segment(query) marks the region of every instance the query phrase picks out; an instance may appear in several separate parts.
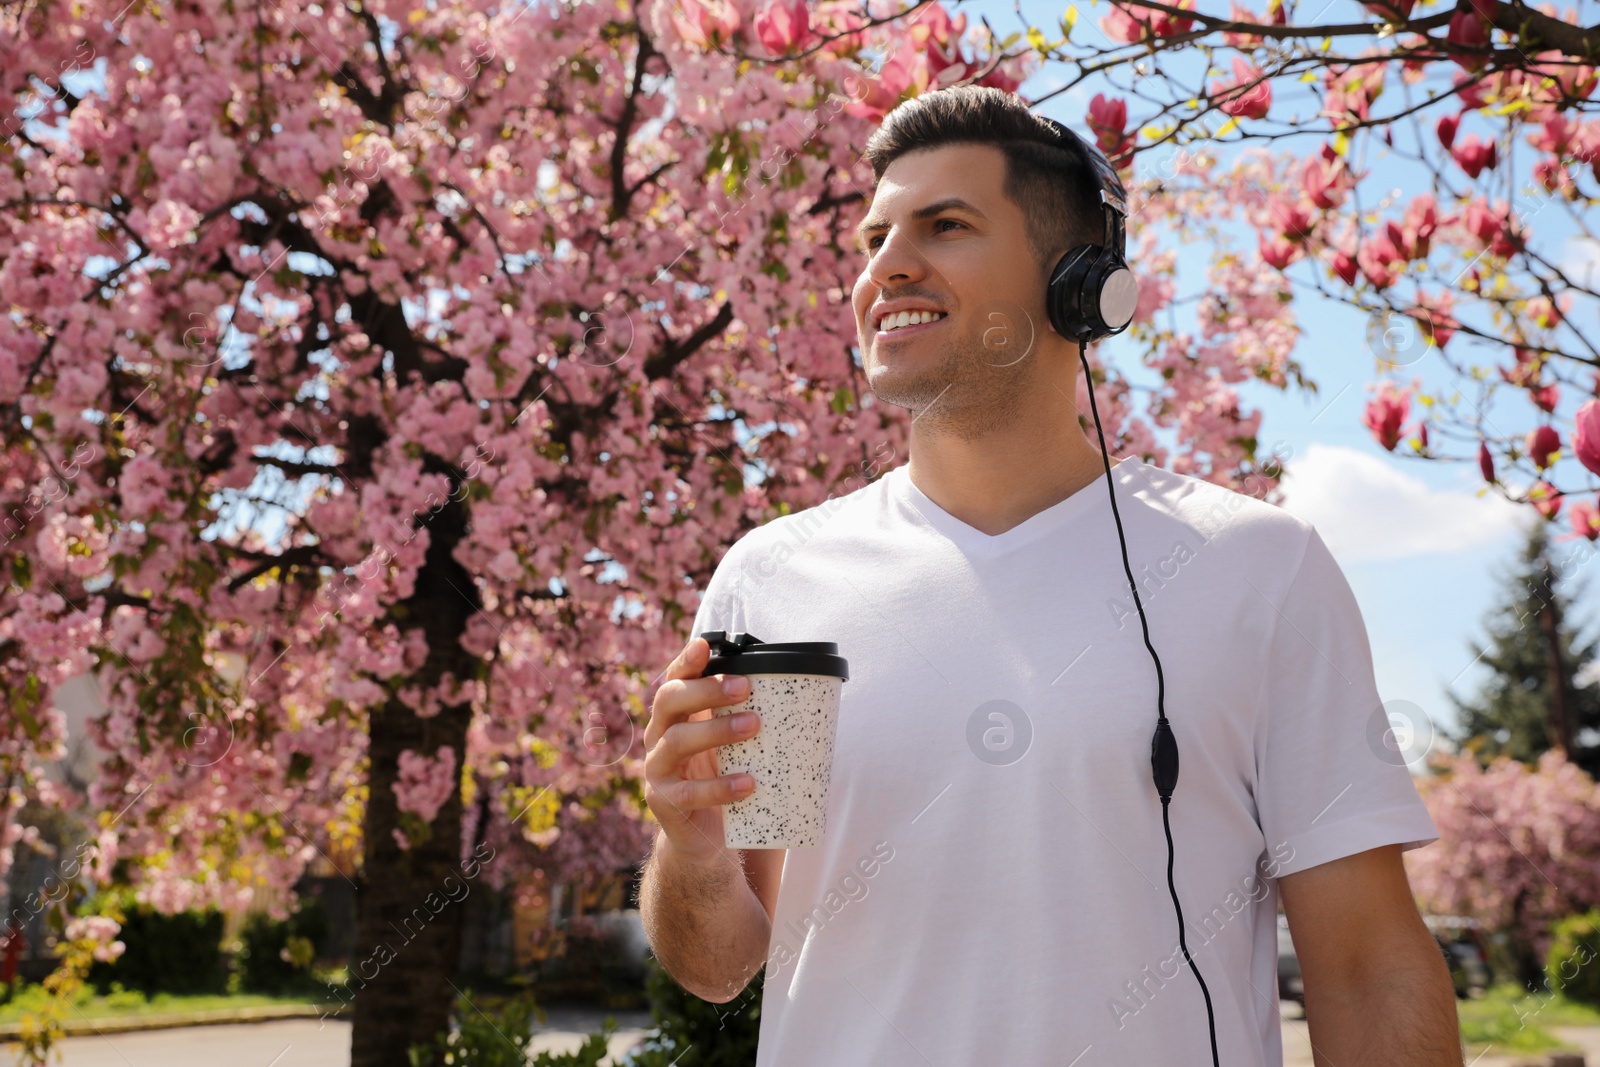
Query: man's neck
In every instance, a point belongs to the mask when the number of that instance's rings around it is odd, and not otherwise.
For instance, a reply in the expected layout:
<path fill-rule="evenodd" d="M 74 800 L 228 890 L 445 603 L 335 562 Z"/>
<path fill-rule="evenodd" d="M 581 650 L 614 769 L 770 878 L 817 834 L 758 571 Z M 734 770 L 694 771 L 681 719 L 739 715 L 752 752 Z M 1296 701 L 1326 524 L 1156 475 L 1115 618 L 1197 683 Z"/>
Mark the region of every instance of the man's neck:
<path fill-rule="evenodd" d="M 1100 449 L 1077 431 L 1075 424 L 1068 424 L 1065 432 L 1044 440 L 1020 434 L 994 435 L 976 440 L 961 440 L 943 435 L 920 440 L 914 425 L 907 473 L 915 487 L 951 516 L 989 536 L 997 536 L 1079 491 L 1106 472 Z"/>

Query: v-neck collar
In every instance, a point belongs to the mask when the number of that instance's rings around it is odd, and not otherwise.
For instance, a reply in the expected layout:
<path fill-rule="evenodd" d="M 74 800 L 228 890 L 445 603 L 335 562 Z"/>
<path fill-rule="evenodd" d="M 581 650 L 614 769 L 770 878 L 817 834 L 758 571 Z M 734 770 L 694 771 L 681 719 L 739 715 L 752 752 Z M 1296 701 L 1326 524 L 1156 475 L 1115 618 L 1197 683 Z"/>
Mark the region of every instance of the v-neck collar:
<path fill-rule="evenodd" d="M 901 499 L 917 511 L 929 524 L 964 552 L 985 555 L 1003 554 L 1029 542 L 1048 532 L 1058 530 L 1081 515 L 1096 509 L 1108 509 L 1109 503 L 1104 470 L 1093 480 L 1068 496 L 997 535 L 987 534 L 948 513 L 918 488 L 909 476 L 909 464 L 903 464 L 889 471 L 886 476 Z M 1111 470 L 1119 494 L 1124 492 L 1140 461 L 1137 456 L 1126 456 L 1112 464 Z"/>

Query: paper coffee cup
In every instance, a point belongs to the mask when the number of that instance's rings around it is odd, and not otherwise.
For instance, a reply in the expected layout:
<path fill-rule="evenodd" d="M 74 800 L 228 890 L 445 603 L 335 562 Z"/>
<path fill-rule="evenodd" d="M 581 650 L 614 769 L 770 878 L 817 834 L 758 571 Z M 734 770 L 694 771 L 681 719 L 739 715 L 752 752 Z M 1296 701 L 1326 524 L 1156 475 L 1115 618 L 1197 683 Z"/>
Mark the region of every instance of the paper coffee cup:
<path fill-rule="evenodd" d="M 749 710 L 760 716 L 760 729 L 754 737 L 715 749 L 719 775 L 749 773 L 756 782 L 753 791 L 743 799 L 723 805 L 724 840 L 727 848 L 786 848 L 814 846 L 822 841 L 842 683 L 848 679 L 848 665 L 833 642 L 764 643 L 749 635 L 712 631 L 700 635 L 711 645 L 712 655 L 702 675 L 747 675 L 751 684 L 750 695 L 738 704 L 713 709 L 717 718 Z"/>

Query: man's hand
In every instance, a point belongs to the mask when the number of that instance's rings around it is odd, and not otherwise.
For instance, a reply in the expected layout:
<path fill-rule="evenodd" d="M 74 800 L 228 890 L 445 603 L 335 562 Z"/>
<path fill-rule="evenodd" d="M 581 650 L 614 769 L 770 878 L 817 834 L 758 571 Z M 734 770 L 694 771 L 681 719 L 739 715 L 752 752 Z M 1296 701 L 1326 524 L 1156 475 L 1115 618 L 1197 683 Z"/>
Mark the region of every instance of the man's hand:
<path fill-rule="evenodd" d="M 749 679 L 739 675 L 700 677 L 709 659 L 709 644 L 696 636 L 667 668 L 667 679 L 656 692 L 645 736 L 645 799 L 677 854 L 693 862 L 710 863 L 722 860 L 726 854 L 721 806 L 749 795 L 754 783 L 747 774 L 718 776 L 715 747 L 752 738 L 759 729 L 759 718 L 751 711 L 714 719 L 713 708 L 740 703 L 750 695 Z"/>
<path fill-rule="evenodd" d="M 1443 954 L 1417 911 L 1398 845 L 1389 845 L 1339 859 L 1281 877 L 1280 891 L 1304 982 L 1306 1013 L 1316 1067 L 1462 1067 L 1463 1061 L 1453 985 Z"/>

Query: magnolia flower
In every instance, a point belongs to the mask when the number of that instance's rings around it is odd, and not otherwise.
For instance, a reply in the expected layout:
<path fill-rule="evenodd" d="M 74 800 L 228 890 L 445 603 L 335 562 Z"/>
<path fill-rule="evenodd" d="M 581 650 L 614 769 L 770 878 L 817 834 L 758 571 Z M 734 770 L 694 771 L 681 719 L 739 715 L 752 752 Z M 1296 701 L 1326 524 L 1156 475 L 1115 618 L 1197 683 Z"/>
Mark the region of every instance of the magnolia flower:
<path fill-rule="evenodd" d="M 1353 178 L 1345 161 L 1331 146 L 1325 143 L 1322 152 L 1308 157 L 1302 170 L 1302 187 L 1309 201 L 1318 208 L 1329 209 L 1338 207 L 1343 201 L 1348 190 L 1353 185 Z"/>
<path fill-rule="evenodd" d="M 1528 433 L 1525 442 L 1525 449 L 1537 468 L 1544 470 L 1551 465 L 1553 456 L 1560 450 L 1560 436 L 1553 426 L 1541 425 Z"/>
<path fill-rule="evenodd" d="M 1600 509 L 1585 500 L 1574 504 L 1569 512 L 1569 519 L 1576 533 L 1592 541 L 1600 539 Z"/>
<path fill-rule="evenodd" d="M 764 47 L 774 56 L 784 56 L 791 52 L 804 50 L 812 38 L 806 0 L 777 0 L 756 15 L 754 22 L 756 34 Z"/>
<path fill-rule="evenodd" d="M 1264 78 L 1261 70 L 1237 54 L 1233 60 L 1234 79 L 1232 83 L 1213 83 L 1212 95 L 1218 98 L 1221 110 L 1233 116 L 1260 119 L 1266 117 L 1272 101 L 1270 80 Z M 1241 87 L 1252 82 L 1256 83 L 1246 90 Z"/>
<path fill-rule="evenodd" d="M 1358 267 L 1356 259 L 1344 251 L 1335 251 L 1330 258 L 1333 271 L 1348 285 L 1354 285 L 1357 277 Z"/>
<path fill-rule="evenodd" d="M 1481 442 L 1478 456 L 1479 468 L 1485 480 L 1492 483 L 1496 481 L 1493 458 L 1485 442 Z"/>
<path fill-rule="evenodd" d="M 1552 485 L 1546 481 L 1539 479 L 1529 491 L 1527 499 L 1544 518 L 1549 519 L 1553 518 L 1560 512 L 1562 504 L 1560 492 Z"/>
<path fill-rule="evenodd" d="M 1263 232 L 1258 234 L 1258 249 L 1263 260 L 1269 265 L 1279 270 L 1283 270 L 1301 257 L 1303 245 L 1291 241 L 1280 235 L 1269 235 Z"/>
<path fill-rule="evenodd" d="M 1109 155 L 1123 144 L 1127 123 L 1127 104 L 1123 98 L 1109 98 L 1102 94 L 1097 94 L 1090 103 L 1087 118 L 1088 125 L 1096 134 L 1099 147 Z"/>
<path fill-rule="evenodd" d="M 1441 144 L 1447 151 L 1451 149 L 1461 118 L 1461 113 L 1441 115 L 1436 124 L 1436 132 Z"/>
<path fill-rule="evenodd" d="M 1451 150 L 1451 155 L 1467 174 L 1469 178 L 1476 179 L 1483 170 L 1496 168 L 1497 162 L 1497 146 L 1493 140 L 1483 140 L 1476 134 L 1468 136 L 1457 142 Z"/>
<path fill-rule="evenodd" d="M 1477 10 L 1457 10 L 1450 21 L 1446 39 L 1449 44 L 1454 46 L 1452 60 L 1467 70 L 1477 70 L 1483 67 L 1487 58 L 1483 51 L 1490 43 L 1489 30 L 1490 24 Z"/>
<path fill-rule="evenodd" d="M 1367 404 L 1362 421 L 1372 433 L 1379 444 L 1391 452 L 1401 440 L 1401 428 L 1409 413 L 1410 401 L 1410 387 L 1396 388 L 1392 382 L 1385 381 L 1381 387 L 1378 396 Z"/>
<path fill-rule="evenodd" d="M 1113 5 L 1111 12 L 1100 19 L 1100 25 L 1109 38 L 1126 43 L 1137 43 L 1150 39 L 1171 36 L 1188 32 L 1194 23 L 1192 18 L 1171 16 L 1163 12 L 1155 12 L 1137 5 Z M 1168 6 L 1192 9 L 1195 0 L 1177 0 Z"/>
<path fill-rule="evenodd" d="M 1546 385 L 1530 388 L 1529 392 L 1530 398 L 1539 409 L 1547 413 L 1553 413 L 1559 402 L 1559 386 L 1553 382 Z"/>
<path fill-rule="evenodd" d="M 1580 406 L 1575 415 L 1571 439 L 1574 454 L 1585 468 L 1594 473 L 1600 474 L 1600 400 L 1590 399 Z"/>
<path fill-rule="evenodd" d="M 1387 21 L 1398 22 L 1405 22 L 1409 19 L 1416 0 L 1376 0 L 1376 2 L 1364 2 L 1362 6 Z"/>
<path fill-rule="evenodd" d="M 672 13 L 672 22 L 685 42 L 702 49 L 714 48 L 728 42 L 739 28 L 741 20 L 737 8 L 728 0 L 681 0 Z"/>

